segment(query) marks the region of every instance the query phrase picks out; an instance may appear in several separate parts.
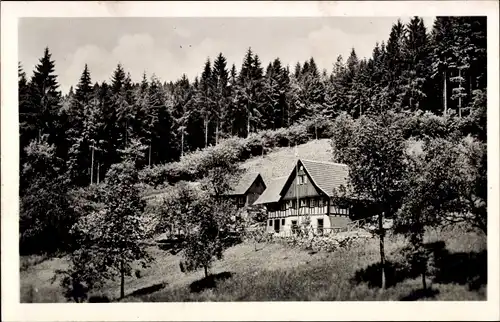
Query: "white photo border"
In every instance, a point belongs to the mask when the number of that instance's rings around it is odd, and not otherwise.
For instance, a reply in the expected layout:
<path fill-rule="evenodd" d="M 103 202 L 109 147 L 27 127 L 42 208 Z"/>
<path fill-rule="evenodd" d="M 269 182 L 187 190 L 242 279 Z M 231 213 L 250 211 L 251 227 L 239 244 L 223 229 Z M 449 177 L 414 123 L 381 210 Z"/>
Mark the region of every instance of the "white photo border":
<path fill-rule="evenodd" d="M 499 72 L 499 22 L 498 3 L 494 1 L 279 1 L 232 2 L 194 1 L 163 2 L 141 1 L 121 2 L 117 1 L 103 2 L 64 1 L 29 2 L 3 2 L 1 14 L 1 194 L 2 321 L 145 321 L 168 320 L 179 321 L 208 320 L 234 321 L 317 320 L 470 320 L 496 320 L 500 319 L 499 306 L 499 176 Z M 488 274 L 487 301 L 473 302 L 246 302 L 224 303 L 120 303 L 98 304 L 20 304 L 18 224 L 19 203 L 18 188 L 19 183 L 17 86 L 18 38 L 18 18 L 23 17 L 265 17 L 392 16 L 415 16 L 433 16 L 472 15 L 487 16 L 488 90 L 487 132 L 488 140 Z"/>

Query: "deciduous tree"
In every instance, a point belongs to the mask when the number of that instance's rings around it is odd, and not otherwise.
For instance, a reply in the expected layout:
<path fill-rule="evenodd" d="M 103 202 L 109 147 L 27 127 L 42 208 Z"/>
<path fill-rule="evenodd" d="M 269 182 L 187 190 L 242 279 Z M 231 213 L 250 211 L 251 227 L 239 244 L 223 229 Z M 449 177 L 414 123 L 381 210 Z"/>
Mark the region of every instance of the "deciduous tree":
<path fill-rule="evenodd" d="M 380 248 L 382 288 L 386 287 L 385 264 L 385 248 L 384 244 L 385 230 L 383 226 L 384 217 L 392 218 L 400 207 L 402 195 L 402 182 L 405 169 L 405 142 L 401 132 L 394 121 L 394 113 L 386 112 L 374 118 L 363 116 L 355 123 L 353 128 L 343 129 L 345 125 L 341 123 L 337 123 L 336 133 L 352 133 L 347 139 L 342 141 L 332 140 L 335 155 L 338 162 L 344 163 L 349 166 L 349 175 L 348 184 L 335 192 L 339 199 L 343 199 L 348 193 L 351 198 L 371 201 L 375 206 L 374 210 L 378 218 L 378 233 L 380 241 Z"/>

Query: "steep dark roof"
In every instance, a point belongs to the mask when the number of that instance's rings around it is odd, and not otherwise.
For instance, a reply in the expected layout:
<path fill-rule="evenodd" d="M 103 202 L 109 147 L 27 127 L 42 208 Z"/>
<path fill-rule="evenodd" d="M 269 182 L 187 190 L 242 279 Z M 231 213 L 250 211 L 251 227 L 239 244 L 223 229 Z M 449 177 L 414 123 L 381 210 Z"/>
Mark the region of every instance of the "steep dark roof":
<path fill-rule="evenodd" d="M 347 165 L 330 162 L 317 161 L 301 159 L 298 161 L 302 163 L 306 171 L 312 179 L 314 184 L 328 196 L 333 196 L 333 190 L 338 188 L 342 185 L 347 185 L 348 173 L 349 169 Z"/>
<path fill-rule="evenodd" d="M 280 194 L 281 191 L 283 186 L 289 177 L 285 176 L 284 177 L 272 178 L 267 187 L 264 191 L 254 203 L 254 205 L 261 204 L 271 203 L 279 201 L 281 197 Z"/>
<path fill-rule="evenodd" d="M 254 173 L 250 172 L 252 173 L 247 173 L 244 175 L 242 177 L 238 182 L 234 188 L 227 194 L 232 195 L 241 195 L 245 194 L 255 181 L 260 177 L 260 179 L 264 182 L 262 178 L 259 173 Z M 265 187 L 265 182 L 264 185 Z"/>

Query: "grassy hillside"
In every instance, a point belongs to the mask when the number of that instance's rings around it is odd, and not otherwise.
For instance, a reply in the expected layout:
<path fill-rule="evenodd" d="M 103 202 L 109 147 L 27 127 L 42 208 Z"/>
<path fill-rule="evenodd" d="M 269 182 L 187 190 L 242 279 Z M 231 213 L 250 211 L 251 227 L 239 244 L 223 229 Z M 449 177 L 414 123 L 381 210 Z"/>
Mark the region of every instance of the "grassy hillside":
<path fill-rule="evenodd" d="M 271 152 L 263 156 L 254 157 L 242 163 L 243 168 L 250 172 L 259 172 L 265 181 L 268 181 L 269 179 L 289 175 L 297 159 L 295 154 L 296 150 L 299 158 L 321 161 L 332 161 L 332 149 L 330 145 L 330 139 L 317 139 L 304 144 L 298 145 L 296 149 L 294 147 L 276 148 Z"/>
<path fill-rule="evenodd" d="M 443 300 L 486 300 L 486 239 L 474 233 L 455 229 L 447 231 L 427 233 L 427 242 L 445 240 L 445 249 L 435 248 L 439 257 L 431 284 L 432 290 L 425 294 L 420 293 L 420 278 L 414 277 L 399 266 L 402 241 L 399 237 L 390 237 L 386 244 L 387 258 L 391 264 L 388 273 L 388 289 L 381 293 L 376 285 L 380 278 L 377 268 L 379 257 L 378 238 L 369 239 L 347 249 L 340 249 L 330 253 L 324 252 L 313 253 L 276 244 L 259 244 L 256 252 L 253 244 L 245 243 L 228 249 L 223 260 L 214 264 L 211 278 L 204 280 L 202 271 L 184 274 L 179 269 L 179 258 L 153 246 L 149 250 L 156 260 L 151 267 L 126 280 L 126 301 L 240 301 L 297 300 L 412 300 L 422 299 Z M 40 263 L 36 263 L 21 272 L 21 302 L 65 302 L 62 292 L 57 283 L 51 284 L 50 280 L 55 270 L 67 264 L 64 258 L 46 260 Z M 119 282 L 109 282 L 98 294 L 114 299 L 119 296 Z"/>

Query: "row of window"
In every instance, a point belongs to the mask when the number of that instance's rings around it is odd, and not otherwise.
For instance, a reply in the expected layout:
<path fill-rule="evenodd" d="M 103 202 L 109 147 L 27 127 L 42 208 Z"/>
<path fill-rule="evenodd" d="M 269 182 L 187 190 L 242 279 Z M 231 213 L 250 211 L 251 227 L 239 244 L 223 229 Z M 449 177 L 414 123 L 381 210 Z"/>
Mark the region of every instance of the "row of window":
<path fill-rule="evenodd" d="M 300 204 L 300 207 L 322 207 L 326 205 L 327 204 L 326 200 L 313 198 L 304 198 L 299 200 Z M 295 200 L 287 200 L 286 203 L 282 203 L 281 205 L 281 209 L 279 210 L 296 209 L 297 207 L 297 200 L 293 199 Z"/>
<path fill-rule="evenodd" d="M 345 208 L 332 207 L 330 210 L 330 215 L 336 215 L 345 216 L 349 215 L 349 210 Z M 284 203 L 279 211 L 269 211 L 268 213 L 271 217 L 273 216 L 277 217 L 286 216 L 288 214 L 282 212 L 288 210 L 283 207 Z M 297 213 L 292 211 L 288 215 L 295 215 Z M 314 211 L 310 212 L 305 212 L 308 214 L 312 214 L 316 212 Z M 318 211 L 315 213 L 320 214 L 324 212 Z M 294 208 L 292 207 L 292 209 L 296 209 Z"/>
<path fill-rule="evenodd" d="M 323 229 L 324 225 L 324 221 L 323 218 L 318 218 L 317 221 L 317 225 L 319 229 Z M 292 228 L 296 228 L 297 224 L 297 220 L 292 220 L 291 223 Z M 285 226 L 285 218 L 281 219 L 281 226 Z M 273 227 L 273 224 L 274 220 L 268 220 L 270 228 L 272 225 Z"/>

